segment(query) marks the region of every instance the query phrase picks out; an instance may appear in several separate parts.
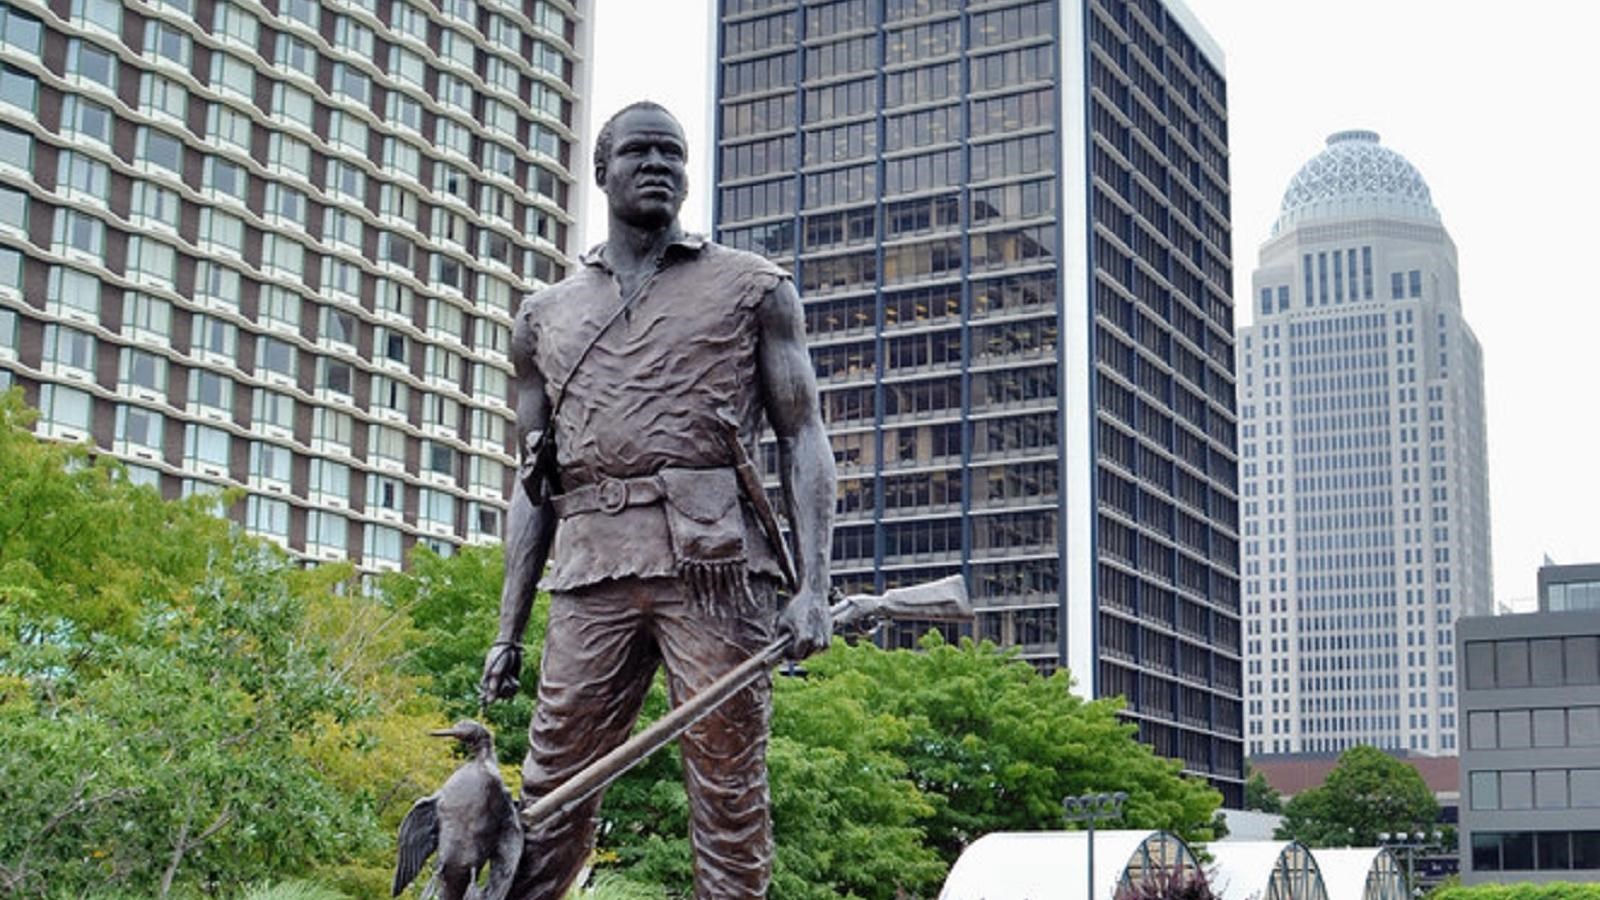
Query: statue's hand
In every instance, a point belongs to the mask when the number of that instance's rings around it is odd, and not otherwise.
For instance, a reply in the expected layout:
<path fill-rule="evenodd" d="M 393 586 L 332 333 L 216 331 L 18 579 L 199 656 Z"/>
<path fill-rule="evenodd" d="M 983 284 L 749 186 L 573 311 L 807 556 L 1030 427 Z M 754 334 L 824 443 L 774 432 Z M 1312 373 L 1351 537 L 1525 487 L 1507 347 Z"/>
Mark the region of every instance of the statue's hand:
<path fill-rule="evenodd" d="M 490 648 L 486 656 L 483 673 L 480 683 L 480 702 L 486 705 L 500 699 L 509 699 L 517 693 L 520 686 L 519 678 L 523 660 L 523 651 L 520 643 L 505 641 L 496 641 Z"/>
<path fill-rule="evenodd" d="M 792 634 L 793 640 L 785 656 L 792 660 L 800 660 L 827 648 L 831 640 L 832 630 L 831 614 L 825 596 L 809 590 L 802 590 L 794 596 L 783 610 L 779 623 L 780 633 Z"/>

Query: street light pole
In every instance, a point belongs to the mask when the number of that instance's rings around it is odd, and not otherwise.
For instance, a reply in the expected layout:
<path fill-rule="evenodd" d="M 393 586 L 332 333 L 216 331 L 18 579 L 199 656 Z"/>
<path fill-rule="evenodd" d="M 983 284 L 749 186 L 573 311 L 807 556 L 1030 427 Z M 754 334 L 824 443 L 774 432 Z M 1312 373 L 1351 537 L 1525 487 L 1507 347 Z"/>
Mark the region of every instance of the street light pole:
<path fill-rule="evenodd" d="M 1442 845 L 1443 835 L 1442 831 L 1435 831 L 1430 834 L 1418 831 L 1414 833 L 1400 832 L 1395 833 L 1379 832 L 1378 839 L 1380 844 L 1390 848 L 1404 850 L 1406 862 L 1406 883 L 1408 893 L 1414 897 L 1421 893 L 1415 883 L 1414 860 L 1416 852 L 1422 850 Z"/>
<path fill-rule="evenodd" d="M 1095 900 L 1094 861 L 1094 833 L 1097 820 L 1120 818 L 1122 807 L 1127 798 L 1127 793 L 1119 791 L 1112 793 L 1093 793 L 1063 798 L 1064 817 L 1067 822 L 1085 822 L 1087 827 L 1087 890 L 1084 900 Z"/>

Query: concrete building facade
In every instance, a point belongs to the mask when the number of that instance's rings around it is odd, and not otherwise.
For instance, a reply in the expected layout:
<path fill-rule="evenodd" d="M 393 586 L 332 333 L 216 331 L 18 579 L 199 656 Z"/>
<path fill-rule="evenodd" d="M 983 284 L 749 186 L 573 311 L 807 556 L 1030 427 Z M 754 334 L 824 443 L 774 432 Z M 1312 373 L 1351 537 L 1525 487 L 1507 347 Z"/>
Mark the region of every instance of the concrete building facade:
<path fill-rule="evenodd" d="M 247 494 L 229 513 L 247 528 L 308 559 L 352 559 L 367 573 L 395 567 L 419 540 L 447 552 L 462 542 L 497 540 L 515 461 L 507 394 L 510 318 L 522 294 L 562 277 L 577 239 L 573 217 L 587 181 L 581 143 L 589 35 L 588 0 L 346 0 L 4 0 L 0 13 L 0 387 L 19 385 L 42 413 L 36 430 L 45 437 L 86 441 L 126 462 L 131 477 L 173 496 L 233 487 Z"/>
<path fill-rule="evenodd" d="M 1590 610 L 1462 618 L 1457 625 L 1457 648 L 1462 665 L 1459 711 L 1464 727 L 1460 761 L 1463 796 L 1460 831 L 1463 882 L 1600 881 L 1600 611 Z"/>
<path fill-rule="evenodd" d="M 796 273 L 840 475 L 834 570 L 848 589 L 876 589 L 962 572 L 978 603 L 977 636 L 1011 646 L 1044 671 L 1066 665 L 1086 696 L 1125 695 L 1142 740 L 1216 782 L 1236 806 L 1242 795 L 1242 722 L 1227 113 L 1223 53 L 1190 12 L 1176 0 L 720 0 L 716 39 L 714 220 L 719 241 L 765 254 Z"/>
<path fill-rule="evenodd" d="M 1340 132 L 1294 176 L 1252 279 L 1253 323 L 1241 330 L 1237 347 L 1240 394 L 1248 751 L 1251 757 L 1283 753 L 1336 753 L 1359 743 L 1424 755 L 1457 751 L 1454 621 L 1461 616 L 1491 611 L 1491 576 L 1482 358 L 1478 342 L 1463 316 L 1456 253 L 1420 173 L 1370 131 Z"/>

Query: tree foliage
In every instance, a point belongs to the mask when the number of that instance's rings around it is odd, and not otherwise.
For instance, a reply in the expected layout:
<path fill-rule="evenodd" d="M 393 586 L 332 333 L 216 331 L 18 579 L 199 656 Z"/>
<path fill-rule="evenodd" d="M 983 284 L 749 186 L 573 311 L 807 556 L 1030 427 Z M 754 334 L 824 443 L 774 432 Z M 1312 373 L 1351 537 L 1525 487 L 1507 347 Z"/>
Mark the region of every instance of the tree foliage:
<path fill-rule="evenodd" d="M 1280 839 L 1295 839 L 1311 847 L 1372 846 L 1379 843 L 1378 835 L 1383 832 L 1432 832 L 1440 811 L 1434 796 L 1415 768 L 1372 746 L 1356 746 L 1344 752 L 1323 785 L 1298 793 L 1284 805 L 1284 820 L 1274 835 Z"/>
<path fill-rule="evenodd" d="M 477 691 L 486 652 L 497 632 L 504 559 L 502 547 L 464 547 L 451 557 L 443 557 L 421 546 L 412 554 L 410 571 L 388 575 L 383 582 L 383 593 L 392 607 L 406 615 L 417 632 L 412 651 L 406 658 L 406 672 L 426 679 L 429 691 L 442 703 L 451 718 L 482 717 L 495 733 L 497 755 L 504 764 L 519 765 L 525 755 L 546 616 L 547 595 L 539 595 L 524 638 L 524 688 L 514 699 L 498 702 L 481 711 Z"/>
<path fill-rule="evenodd" d="M 970 841 L 991 831 L 1062 828 L 1061 798 L 1071 793 L 1122 790 L 1130 794 L 1123 821 L 1130 827 L 1168 828 L 1192 838 L 1205 840 L 1221 797 L 1204 783 L 1180 777 L 1178 763 L 1160 758 L 1134 740 L 1134 727 L 1117 717 L 1118 701 L 1085 702 L 1071 694 L 1065 673 L 1042 679 L 1033 668 L 989 644 L 949 645 L 930 634 L 921 652 L 883 651 L 869 645 L 839 646 L 808 662 L 807 679 L 780 679 L 776 686 L 771 763 L 774 829 L 778 850 L 771 896 L 782 899 L 841 896 L 876 898 L 935 894 L 947 868 Z M 602 813 L 614 828 L 602 839 L 630 876 L 687 892 L 690 874 L 686 811 L 676 766 L 656 763 L 615 786 Z"/>
<path fill-rule="evenodd" d="M 391 700 L 415 690 L 383 673 L 384 660 L 403 641 L 384 611 L 351 588 L 348 566 L 301 574 L 278 551 L 241 535 L 215 513 L 216 498 L 165 503 L 153 490 L 131 484 L 116 463 L 93 459 L 86 448 L 38 441 L 27 430 L 29 415 L 14 391 L 0 400 L 0 771 L 0 895 L 23 897 L 120 893 L 145 897 L 227 888 L 387 854 L 379 817 L 402 790 L 400 770 L 428 775 L 427 761 L 402 749 L 430 742 L 423 735 L 392 736 L 396 714 L 435 726 L 443 720 L 435 708 Z"/>
<path fill-rule="evenodd" d="M 1591 883 L 1547 882 L 1541 883 L 1524 882 L 1511 884 L 1483 884 L 1472 886 L 1453 885 L 1441 888 L 1429 895 L 1430 900 L 1600 900 L 1600 884 Z"/>
<path fill-rule="evenodd" d="M 1258 770 L 1249 767 L 1245 787 L 1244 809 L 1280 815 L 1283 811 L 1283 802 L 1280 794 L 1267 780 L 1264 774 Z"/>
<path fill-rule="evenodd" d="M 0 785 L 0 895 L 161 896 L 234 891 L 252 883 L 313 878 L 357 896 L 376 896 L 387 887 L 396 825 L 413 800 L 440 785 L 458 760 L 424 732 L 462 715 L 477 715 L 476 686 L 485 650 L 494 633 L 503 560 L 499 548 L 470 548 L 448 559 L 420 550 L 411 571 L 384 579 L 379 597 L 364 593 L 347 564 L 300 569 L 272 547 L 244 536 L 215 512 L 233 497 L 165 501 L 86 449 L 34 439 L 18 391 L 0 396 Z M 842 645 L 810 662 L 809 678 L 777 679 L 770 761 L 777 854 L 771 895 L 781 900 L 932 895 L 964 844 L 992 830 L 1059 828 L 1061 796 L 1089 791 L 1128 791 L 1125 825 L 1168 828 L 1203 840 L 1219 797 L 1137 743 L 1113 701 L 1085 702 L 1071 695 L 1065 673 L 1048 678 L 988 644 L 951 646 L 931 637 L 919 654 Z M 691 880 L 686 807 L 676 751 L 668 749 L 629 773 L 608 792 L 598 862 L 613 893 L 646 884 L 686 894 Z M 523 696 L 489 711 L 503 761 L 523 756 L 544 621 L 542 602 L 528 632 Z M 667 708 L 659 682 L 646 702 L 640 728 Z"/>

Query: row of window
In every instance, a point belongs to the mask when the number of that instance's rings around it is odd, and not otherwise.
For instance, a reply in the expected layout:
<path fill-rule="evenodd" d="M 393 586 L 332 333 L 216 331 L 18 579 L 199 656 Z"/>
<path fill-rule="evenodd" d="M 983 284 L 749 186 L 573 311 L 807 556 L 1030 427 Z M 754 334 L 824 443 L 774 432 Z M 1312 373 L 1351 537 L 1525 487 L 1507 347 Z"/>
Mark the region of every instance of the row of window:
<path fill-rule="evenodd" d="M 1476 832 L 1471 835 L 1471 868 L 1476 871 L 1559 871 L 1600 870 L 1600 831 L 1513 831 L 1509 832 Z"/>
<path fill-rule="evenodd" d="M 1600 684 L 1600 636 L 1577 636 L 1573 637 L 1523 640 L 1471 641 L 1466 644 L 1466 684 L 1469 689 L 1507 689 Z"/>
<path fill-rule="evenodd" d="M 1600 769 L 1561 769 L 1474 771 L 1469 774 L 1471 808 L 1475 810 L 1547 810 L 1600 808 Z"/>

